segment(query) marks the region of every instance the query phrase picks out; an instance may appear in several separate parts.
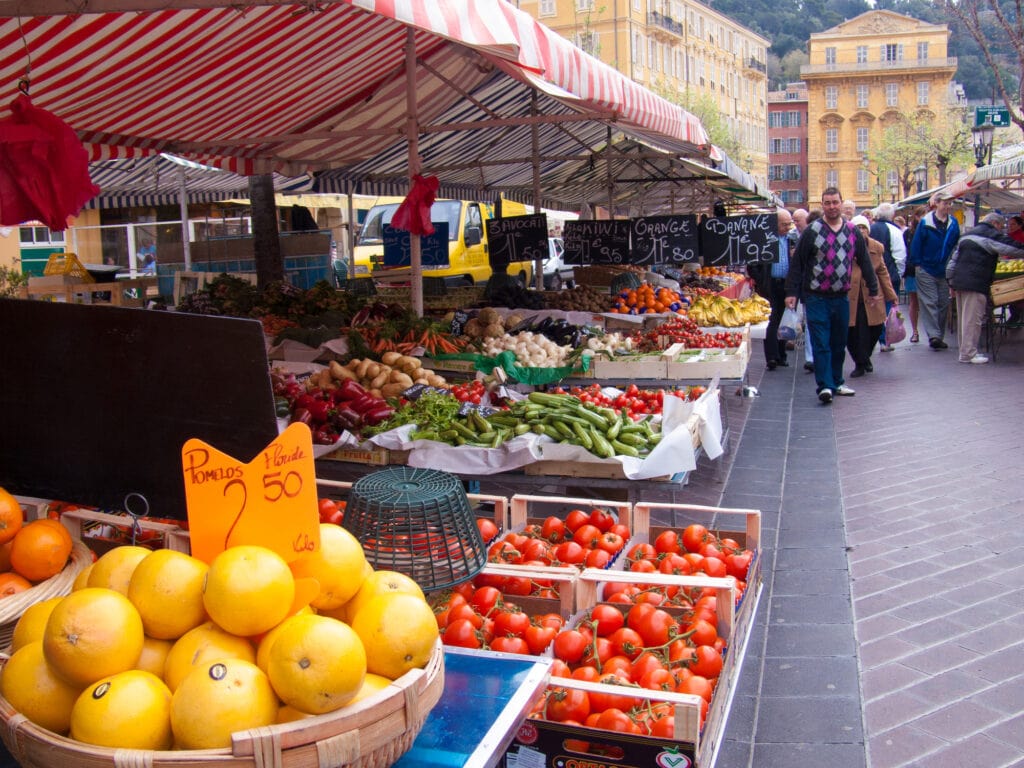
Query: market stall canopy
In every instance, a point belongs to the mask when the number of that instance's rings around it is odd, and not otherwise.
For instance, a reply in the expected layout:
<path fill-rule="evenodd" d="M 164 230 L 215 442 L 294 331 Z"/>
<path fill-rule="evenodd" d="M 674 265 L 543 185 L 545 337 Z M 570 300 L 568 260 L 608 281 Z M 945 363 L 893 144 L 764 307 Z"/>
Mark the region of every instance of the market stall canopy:
<path fill-rule="evenodd" d="M 941 191 L 953 198 L 963 198 L 971 202 L 976 196 L 985 207 L 1006 212 L 1016 212 L 1024 210 L 1024 196 L 1022 196 L 1020 183 L 1024 178 L 1024 157 L 988 166 L 984 166 L 965 176 L 943 185 L 910 196 L 899 202 L 900 206 L 925 205 L 933 194 Z"/>
<path fill-rule="evenodd" d="M 405 146 L 408 111 L 405 71 L 407 30 L 412 30 L 416 56 L 415 117 L 419 131 L 461 131 L 463 126 L 439 126 L 437 118 L 484 84 L 496 81 L 497 70 L 524 88 L 519 93 L 540 93 L 542 110 L 532 116 L 540 132 L 552 136 L 581 121 L 601 121 L 649 140 L 666 150 L 698 156 L 707 152 L 707 137 L 698 119 L 591 57 L 503 0 L 423 0 L 414 4 L 369 0 L 321 0 L 315 3 L 251 2 L 242 7 L 228 0 L 94 0 L 82 14 L 80 4 L 58 0 L 11 0 L 0 4 L 0 100 L 12 97 L 19 79 L 30 75 L 33 101 L 72 124 L 95 160 L 169 152 L 244 175 L 275 172 L 290 176 L 362 162 L 390 146 Z"/>

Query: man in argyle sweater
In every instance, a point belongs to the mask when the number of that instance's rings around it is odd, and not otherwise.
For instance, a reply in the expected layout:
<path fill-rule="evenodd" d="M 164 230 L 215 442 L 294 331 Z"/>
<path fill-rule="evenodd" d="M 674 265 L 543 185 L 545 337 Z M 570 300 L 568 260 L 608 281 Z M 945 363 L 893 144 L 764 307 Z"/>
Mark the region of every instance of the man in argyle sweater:
<path fill-rule="evenodd" d="M 786 305 L 795 309 L 799 296 L 804 299 L 807 324 L 811 334 L 818 399 L 824 404 L 831 403 L 834 395 L 852 396 L 856 392 L 846 385 L 843 374 L 849 321 L 849 304 L 847 294 L 850 288 L 853 260 L 857 259 L 869 291 L 868 302 L 875 303 L 880 300 L 878 283 L 863 236 L 841 214 L 842 196 L 836 187 L 827 187 L 822 194 L 823 216 L 808 226 L 801 235 L 795 254 L 791 259 L 786 281 Z"/>

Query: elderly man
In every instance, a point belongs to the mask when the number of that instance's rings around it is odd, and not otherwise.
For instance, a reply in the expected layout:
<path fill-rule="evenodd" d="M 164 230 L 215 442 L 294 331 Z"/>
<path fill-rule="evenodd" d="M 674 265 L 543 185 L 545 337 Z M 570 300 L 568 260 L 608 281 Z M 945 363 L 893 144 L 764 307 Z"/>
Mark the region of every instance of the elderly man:
<path fill-rule="evenodd" d="M 852 200 L 844 200 L 841 205 L 840 212 L 843 218 L 847 221 L 851 221 L 856 214 L 856 203 Z"/>
<path fill-rule="evenodd" d="M 771 311 L 764 341 L 764 352 L 767 369 L 771 371 L 779 367 L 788 367 L 786 340 L 778 338 L 778 331 L 786 305 L 785 281 L 789 269 L 790 253 L 795 248 L 797 237 L 793 227 L 792 215 L 785 209 L 781 208 L 777 210 L 777 229 L 779 237 L 779 249 L 776 262 L 750 265 L 748 271 L 754 279 L 758 293 L 770 302 Z"/>
<path fill-rule="evenodd" d="M 802 208 L 798 208 L 792 212 L 792 219 L 798 235 L 802 234 L 808 223 L 808 211 Z"/>
<path fill-rule="evenodd" d="M 831 403 L 834 395 L 851 396 L 856 392 L 845 384 L 843 372 L 849 321 L 849 293 L 854 260 L 858 263 L 869 294 L 867 303 L 879 302 L 879 285 L 869 258 L 866 240 L 841 214 L 842 196 L 836 187 L 827 187 L 822 194 L 823 217 L 810 224 L 801 236 L 790 266 L 786 282 L 786 305 L 794 309 L 800 296 L 805 302 L 807 320 L 813 340 L 814 363 L 818 400 L 825 405 Z"/>

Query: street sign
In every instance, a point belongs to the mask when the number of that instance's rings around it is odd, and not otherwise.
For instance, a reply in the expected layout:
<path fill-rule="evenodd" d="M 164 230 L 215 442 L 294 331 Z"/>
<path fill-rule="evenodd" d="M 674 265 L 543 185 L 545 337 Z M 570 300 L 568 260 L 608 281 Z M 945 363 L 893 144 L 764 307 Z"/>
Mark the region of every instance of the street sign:
<path fill-rule="evenodd" d="M 1004 106 L 975 106 L 975 127 L 980 126 L 987 122 L 996 127 L 1008 127 L 1010 124 L 1010 116 L 1009 109 Z"/>

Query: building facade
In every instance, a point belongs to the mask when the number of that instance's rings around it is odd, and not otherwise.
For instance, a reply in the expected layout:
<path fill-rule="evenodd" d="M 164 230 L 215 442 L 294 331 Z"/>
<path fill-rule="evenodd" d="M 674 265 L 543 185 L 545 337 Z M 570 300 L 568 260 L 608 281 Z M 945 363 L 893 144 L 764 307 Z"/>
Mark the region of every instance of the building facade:
<path fill-rule="evenodd" d="M 807 178 L 808 94 L 804 82 L 788 83 L 784 90 L 768 92 L 767 136 L 768 140 L 768 182 L 772 191 L 776 193 L 785 205 L 791 209 L 807 207 L 808 192 Z"/>
<path fill-rule="evenodd" d="M 517 0 L 517 6 L 597 58 L 667 99 L 683 104 L 687 92 L 710 99 L 743 150 L 740 156 L 731 158 L 760 183 L 767 184 L 767 51 L 771 41 L 695 0 Z"/>
<path fill-rule="evenodd" d="M 882 167 L 876 159 L 887 127 L 897 125 L 901 120 L 920 118 L 933 121 L 948 110 L 953 75 L 957 68 L 957 60 L 947 56 L 949 33 L 948 26 L 928 23 L 892 12 L 872 10 L 823 32 L 812 34 L 808 45 L 809 63 L 801 68 L 801 76 L 807 85 L 809 116 L 807 194 L 812 203 L 819 200 L 824 187 L 838 186 L 845 199 L 853 199 L 859 208 L 875 206 L 881 201 L 902 197 L 900 170 Z"/>

